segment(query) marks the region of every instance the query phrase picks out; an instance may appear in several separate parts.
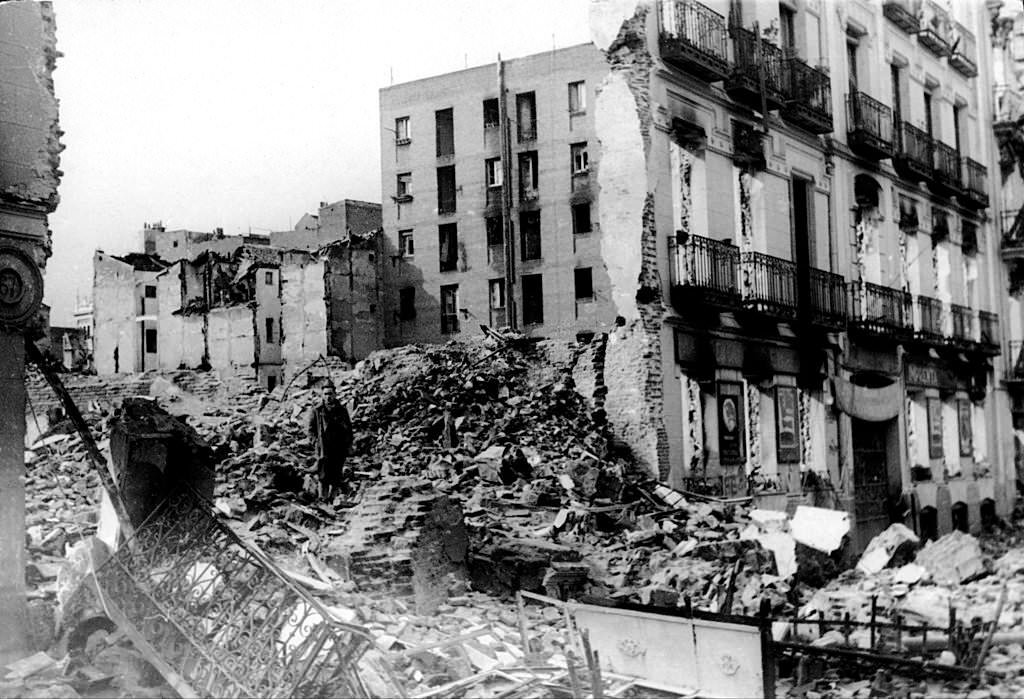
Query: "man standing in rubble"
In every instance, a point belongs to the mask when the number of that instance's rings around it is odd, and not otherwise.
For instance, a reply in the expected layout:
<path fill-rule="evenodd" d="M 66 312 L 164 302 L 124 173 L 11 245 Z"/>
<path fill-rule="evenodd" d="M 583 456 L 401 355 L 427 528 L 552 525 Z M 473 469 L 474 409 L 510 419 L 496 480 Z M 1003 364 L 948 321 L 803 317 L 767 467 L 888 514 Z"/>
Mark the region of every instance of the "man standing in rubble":
<path fill-rule="evenodd" d="M 316 465 L 321 498 L 329 502 L 345 490 L 344 465 L 353 441 L 353 434 L 351 420 L 347 409 L 338 401 L 333 384 L 329 380 L 322 389 L 320 402 L 312 410 L 309 418 L 308 433 L 314 446 L 316 457 Z"/>

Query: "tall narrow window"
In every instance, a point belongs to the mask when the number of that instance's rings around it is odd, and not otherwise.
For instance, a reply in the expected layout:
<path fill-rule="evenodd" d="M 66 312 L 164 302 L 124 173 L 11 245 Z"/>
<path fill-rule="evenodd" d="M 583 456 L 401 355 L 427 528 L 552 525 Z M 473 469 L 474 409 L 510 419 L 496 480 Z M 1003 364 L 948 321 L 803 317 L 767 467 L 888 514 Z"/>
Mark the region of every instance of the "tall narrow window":
<path fill-rule="evenodd" d="M 157 329 L 145 329 L 145 347 L 146 353 L 157 353 Z"/>
<path fill-rule="evenodd" d="M 578 268 L 574 270 L 575 296 L 576 300 L 592 300 L 593 296 L 592 268 Z"/>
<path fill-rule="evenodd" d="M 265 285 L 270 286 L 274 285 L 274 273 L 271 271 L 265 271 Z"/>
<path fill-rule="evenodd" d="M 274 343 L 274 319 L 269 317 L 265 319 L 265 338 L 267 343 Z"/>
<path fill-rule="evenodd" d="M 901 70 L 898 65 L 893 64 L 890 66 L 891 88 L 891 92 L 894 124 L 898 124 L 902 117 L 902 89 Z"/>
<path fill-rule="evenodd" d="M 535 140 L 537 137 L 537 124 L 535 94 L 532 92 L 517 94 L 516 101 L 517 126 L 518 140 L 521 142 Z"/>
<path fill-rule="evenodd" d="M 416 318 L 415 297 L 415 287 L 410 286 L 399 289 L 399 320 L 412 320 Z"/>
<path fill-rule="evenodd" d="M 490 216 L 485 219 L 487 246 L 501 246 L 504 244 L 503 221 L 502 216 Z"/>
<path fill-rule="evenodd" d="M 540 215 L 540 211 L 523 211 L 520 215 L 521 249 L 523 260 L 536 260 L 541 259 L 541 238 Z"/>
<path fill-rule="evenodd" d="M 926 131 L 929 137 L 933 137 L 933 127 L 932 93 L 926 91 L 924 94 L 924 100 L 925 122 Z"/>
<path fill-rule="evenodd" d="M 589 162 L 588 151 L 586 142 L 571 144 L 571 165 L 573 174 L 579 174 L 586 173 L 589 168 Z"/>
<path fill-rule="evenodd" d="M 395 136 L 397 145 L 403 145 L 409 143 L 411 139 L 410 124 L 410 118 L 406 116 L 395 118 Z"/>
<path fill-rule="evenodd" d="M 483 124 L 485 129 L 495 128 L 499 126 L 500 116 L 499 98 L 491 98 L 483 101 Z"/>
<path fill-rule="evenodd" d="M 847 43 L 848 78 L 851 88 L 851 92 L 857 91 L 859 83 L 858 66 L 858 42 L 855 37 L 847 36 Z"/>
<path fill-rule="evenodd" d="M 788 52 L 791 56 L 795 56 L 796 52 L 795 33 L 795 14 L 793 10 L 784 5 L 779 5 L 780 31 L 780 35 L 781 47 Z"/>
<path fill-rule="evenodd" d="M 439 226 L 439 271 L 443 272 L 456 271 L 458 264 L 458 255 L 457 224 L 451 223 Z"/>
<path fill-rule="evenodd" d="M 456 199 L 455 166 L 451 165 L 437 168 L 438 210 L 439 214 L 448 214 L 456 211 Z"/>
<path fill-rule="evenodd" d="M 503 183 L 503 175 L 501 162 L 501 158 L 490 158 L 485 161 L 485 179 L 487 187 L 501 187 Z"/>
<path fill-rule="evenodd" d="M 574 234 L 581 234 L 590 233 L 592 229 L 591 222 L 590 202 L 585 202 L 572 205 L 572 216 L 573 230 Z"/>
<path fill-rule="evenodd" d="M 408 229 L 404 230 L 400 230 L 398 235 L 399 243 L 399 253 L 404 257 L 412 257 L 415 253 L 414 238 L 412 229 Z"/>
<path fill-rule="evenodd" d="M 538 274 L 522 275 L 521 280 L 523 309 L 522 314 L 523 325 L 536 325 L 543 324 L 544 320 L 542 275 Z"/>
<path fill-rule="evenodd" d="M 568 94 L 569 110 L 570 114 L 583 114 L 586 110 L 586 93 L 584 81 L 577 81 L 568 83 Z"/>
<path fill-rule="evenodd" d="M 538 156 L 537 151 L 528 151 L 519 154 L 519 174 L 520 196 L 520 201 L 528 201 L 538 198 Z"/>
<path fill-rule="evenodd" d="M 458 313 L 458 284 L 440 286 L 441 324 L 441 333 L 448 334 L 458 333 L 460 328 Z"/>
<path fill-rule="evenodd" d="M 436 135 L 436 154 L 438 157 L 454 155 L 454 132 L 453 109 L 451 108 L 435 111 Z"/>
<path fill-rule="evenodd" d="M 962 126 L 961 121 L 962 107 L 958 105 L 953 105 L 953 120 L 955 143 L 956 152 L 961 153 L 961 130 Z"/>
<path fill-rule="evenodd" d="M 146 285 L 144 290 L 145 298 L 155 299 L 157 295 L 157 291 L 156 286 L 150 285 Z"/>
<path fill-rule="evenodd" d="M 492 311 L 499 311 L 503 312 L 505 309 L 505 282 L 504 278 L 498 278 L 489 280 L 489 306 Z"/>
<path fill-rule="evenodd" d="M 411 199 L 412 195 L 411 188 L 412 173 L 399 173 L 396 178 L 396 198 L 401 201 Z"/>

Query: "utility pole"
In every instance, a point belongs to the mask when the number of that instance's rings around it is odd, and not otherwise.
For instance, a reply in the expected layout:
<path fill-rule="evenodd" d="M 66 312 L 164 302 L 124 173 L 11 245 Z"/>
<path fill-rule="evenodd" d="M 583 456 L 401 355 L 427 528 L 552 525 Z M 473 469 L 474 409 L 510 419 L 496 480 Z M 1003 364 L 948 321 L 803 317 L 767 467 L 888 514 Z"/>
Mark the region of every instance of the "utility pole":
<path fill-rule="evenodd" d="M 516 272 L 515 257 L 516 250 L 514 236 L 512 185 L 511 121 L 508 112 L 507 94 L 505 82 L 504 65 L 499 53 L 497 60 L 497 74 L 499 101 L 499 121 L 500 143 L 503 176 L 501 205 L 502 219 L 503 247 L 505 262 L 505 277 L 504 284 L 506 315 L 506 325 L 513 330 L 518 330 L 517 313 L 515 298 L 515 276 Z"/>
<path fill-rule="evenodd" d="M 9 142 L 9 151 L 0 165 L 0 184 L 4 193 L 0 201 L 0 561 L 0 664 L 10 662 L 26 655 L 27 604 L 25 582 L 26 549 L 24 448 L 26 395 L 25 374 L 26 339 L 45 329 L 46 321 L 39 313 L 44 293 L 40 268 L 49 254 L 48 214 L 56 208 L 59 177 L 58 105 L 53 91 L 52 71 L 56 48 L 53 13 L 49 3 L 32 2 L 0 3 L 0 24 L 7 28 L 4 40 L 15 48 L 0 55 L 0 69 L 8 79 L 0 87 L 0 97 L 6 108 L 0 119 L 0 129 L 19 135 Z M 28 168 L 14 167 L 13 163 L 28 163 Z"/>

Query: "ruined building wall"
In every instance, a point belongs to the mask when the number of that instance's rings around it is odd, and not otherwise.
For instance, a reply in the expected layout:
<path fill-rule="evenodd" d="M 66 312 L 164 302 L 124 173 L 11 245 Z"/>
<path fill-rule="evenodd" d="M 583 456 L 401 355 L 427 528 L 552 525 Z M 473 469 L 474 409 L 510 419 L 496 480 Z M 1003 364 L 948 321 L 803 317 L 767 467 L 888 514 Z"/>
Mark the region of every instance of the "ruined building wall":
<path fill-rule="evenodd" d="M 253 311 L 248 305 L 211 308 L 207 317 L 207 337 L 210 365 L 215 370 L 241 374 L 252 371 L 254 360 Z"/>
<path fill-rule="evenodd" d="M 134 362 L 138 349 L 139 339 L 137 335 L 135 318 L 137 311 L 135 271 L 132 266 L 97 250 L 94 257 L 94 275 L 93 294 L 95 319 L 94 362 L 98 375 L 134 372 Z"/>
<path fill-rule="evenodd" d="M 318 356 L 328 354 L 327 339 L 327 322 L 324 265 L 323 260 L 310 260 L 309 255 L 291 255 L 286 253 L 281 264 L 282 308 L 287 310 L 282 315 L 282 362 L 286 375 L 299 370 Z"/>
<path fill-rule="evenodd" d="M 351 361 L 357 361 L 383 346 L 383 311 L 380 297 L 382 286 L 379 251 L 374 247 L 338 247 L 330 253 L 325 261 L 325 289 L 328 302 L 328 346 L 330 355 Z"/>
<path fill-rule="evenodd" d="M 181 271 L 182 264 L 178 262 L 157 276 L 157 283 L 158 330 L 158 361 L 160 370 L 172 370 L 178 368 L 183 364 L 185 345 L 183 317 L 180 313 L 182 288 Z"/>

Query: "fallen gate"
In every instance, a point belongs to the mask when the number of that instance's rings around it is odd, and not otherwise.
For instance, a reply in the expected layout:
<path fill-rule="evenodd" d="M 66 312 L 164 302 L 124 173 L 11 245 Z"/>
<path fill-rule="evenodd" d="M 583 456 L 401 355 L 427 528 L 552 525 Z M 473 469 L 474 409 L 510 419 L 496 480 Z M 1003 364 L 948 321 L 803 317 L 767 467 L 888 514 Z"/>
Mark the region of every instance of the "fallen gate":
<path fill-rule="evenodd" d="M 363 628 L 335 620 L 330 609 L 288 579 L 266 555 L 242 542 L 212 511 L 208 501 L 183 488 L 160 505 L 122 546 L 96 572 L 94 584 L 107 614 L 182 696 L 259 697 L 324 696 L 367 697 L 376 694 L 399 696 L 401 692 L 384 663 L 374 664 L 366 654 L 373 641 Z"/>

